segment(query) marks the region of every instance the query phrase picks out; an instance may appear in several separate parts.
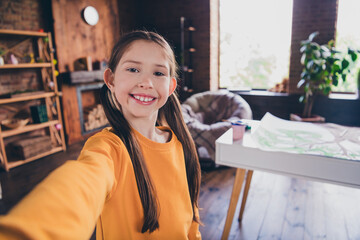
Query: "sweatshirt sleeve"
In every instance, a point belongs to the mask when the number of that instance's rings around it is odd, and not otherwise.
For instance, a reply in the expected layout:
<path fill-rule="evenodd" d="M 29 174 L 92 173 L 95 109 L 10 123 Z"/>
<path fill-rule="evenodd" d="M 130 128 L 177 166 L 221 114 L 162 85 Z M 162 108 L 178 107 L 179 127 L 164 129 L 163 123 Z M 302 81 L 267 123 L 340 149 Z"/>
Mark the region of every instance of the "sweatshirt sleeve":
<path fill-rule="evenodd" d="M 102 210 L 106 197 L 110 194 L 115 182 L 113 166 L 111 144 L 109 140 L 89 140 L 85 145 L 77 161 L 68 161 L 63 165 L 54 171 L 37 186 L 5 216 L 0 217 L 0 239 L 89 239 L 94 229 L 97 220 Z"/>
<path fill-rule="evenodd" d="M 198 223 L 194 221 L 192 221 L 192 224 L 191 224 L 188 236 L 189 240 L 201 240 L 202 238 L 201 234 L 199 230 L 199 223 Z M 198 217 L 199 215 L 199 211 L 197 207 L 195 210 L 195 213 Z"/>

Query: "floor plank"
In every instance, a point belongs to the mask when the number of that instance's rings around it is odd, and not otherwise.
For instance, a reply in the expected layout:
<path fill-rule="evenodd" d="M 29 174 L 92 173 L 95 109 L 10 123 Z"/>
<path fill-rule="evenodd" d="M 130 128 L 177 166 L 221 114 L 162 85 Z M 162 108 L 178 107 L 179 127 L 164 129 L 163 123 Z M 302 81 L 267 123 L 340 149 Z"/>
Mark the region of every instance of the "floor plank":
<path fill-rule="evenodd" d="M 273 183 L 275 187 L 271 193 L 271 199 L 268 207 L 266 211 L 265 218 L 261 230 L 259 234 L 259 239 L 280 239 L 284 226 L 284 221 L 279 221 L 279 219 L 285 219 L 286 211 L 288 202 L 289 192 L 291 187 L 291 183 L 287 177 L 280 176 L 276 176 Z"/>
<path fill-rule="evenodd" d="M 347 201 L 340 194 L 344 189 L 332 186 L 333 185 L 323 185 L 324 202 L 324 206 L 326 210 L 325 213 L 325 218 L 330 221 L 326 221 L 326 235 L 331 236 L 335 239 L 348 239 L 347 229 L 345 219 L 345 215 L 350 214 L 351 209 L 348 208 L 343 204 Z"/>
<path fill-rule="evenodd" d="M 242 222 L 239 224 L 233 224 L 230 236 L 235 236 L 231 239 L 257 239 L 262 226 L 263 222 L 265 218 L 266 211 L 270 203 L 271 196 L 271 192 L 274 186 L 275 175 L 270 176 L 266 181 L 263 175 L 258 172 L 254 171 L 246 205 L 243 216 Z M 235 216 L 238 216 L 239 212 L 236 212 Z"/>
<path fill-rule="evenodd" d="M 323 185 L 322 183 L 312 182 L 308 182 L 308 195 L 306 203 L 305 218 L 305 225 L 304 240 L 318 239 L 318 240 L 322 239 L 326 239 L 325 221 L 322 220 L 325 218 L 325 208 L 323 202 L 324 202 Z"/>
<path fill-rule="evenodd" d="M 303 239 L 304 233 L 304 224 L 305 226 L 304 219 L 305 207 L 307 195 L 306 181 L 293 178 L 292 177 L 291 182 L 287 204 L 283 230 L 282 234 L 280 239 Z"/>

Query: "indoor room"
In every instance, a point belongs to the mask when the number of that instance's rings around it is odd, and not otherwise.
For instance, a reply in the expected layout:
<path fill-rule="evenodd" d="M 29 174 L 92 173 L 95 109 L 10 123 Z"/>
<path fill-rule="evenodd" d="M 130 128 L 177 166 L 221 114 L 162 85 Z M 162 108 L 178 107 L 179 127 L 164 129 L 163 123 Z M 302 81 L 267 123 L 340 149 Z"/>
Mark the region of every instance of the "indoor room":
<path fill-rule="evenodd" d="M 245 239 L 360 239 L 360 110 L 360 29 L 359 2 L 355 0 L 151 0 L 1 0 L 0 8 L 0 239 L 125 239 Z"/>

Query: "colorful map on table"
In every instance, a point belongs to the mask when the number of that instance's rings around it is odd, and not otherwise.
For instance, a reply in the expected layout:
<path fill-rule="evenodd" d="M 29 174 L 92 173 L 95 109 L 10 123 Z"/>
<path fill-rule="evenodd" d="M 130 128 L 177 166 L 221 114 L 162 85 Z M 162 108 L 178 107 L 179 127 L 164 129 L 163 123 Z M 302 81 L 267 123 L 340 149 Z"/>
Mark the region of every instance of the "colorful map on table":
<path fill-rule="evenodd" d="M 318 124 L 299 122 L 284 120 L 274 116 L 270 113 L 266 113 L 259 125 L 252 134 L 253 139 L 260 149 L 268 151 L 282 151 L 294 153 L 320 155 L 325 156 L 360 161 L 360 128 L 351 127 L 347 127 L 335 124 L 328 123 L 324 124 Z"/>

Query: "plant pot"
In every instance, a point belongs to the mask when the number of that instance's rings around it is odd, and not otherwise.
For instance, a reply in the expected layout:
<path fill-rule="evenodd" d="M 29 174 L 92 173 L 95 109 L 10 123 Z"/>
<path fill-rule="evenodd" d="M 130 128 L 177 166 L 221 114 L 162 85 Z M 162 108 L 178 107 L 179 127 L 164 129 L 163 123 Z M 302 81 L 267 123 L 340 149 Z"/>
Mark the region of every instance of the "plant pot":
<path fill-rule="evenodd" d="M 321 122 L 325 122 L 325 118 L 321 116 L 317 115 L 312 115 L 312 116 L 308 118 L 304 118 L 299 114 L 292 114 L 294 113 L 290 114 L 290 120 L 294 121 L 309 122 L 315 122 L 319 123 Z"/>

